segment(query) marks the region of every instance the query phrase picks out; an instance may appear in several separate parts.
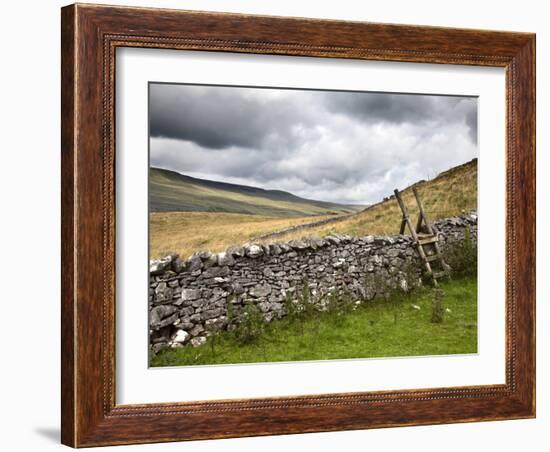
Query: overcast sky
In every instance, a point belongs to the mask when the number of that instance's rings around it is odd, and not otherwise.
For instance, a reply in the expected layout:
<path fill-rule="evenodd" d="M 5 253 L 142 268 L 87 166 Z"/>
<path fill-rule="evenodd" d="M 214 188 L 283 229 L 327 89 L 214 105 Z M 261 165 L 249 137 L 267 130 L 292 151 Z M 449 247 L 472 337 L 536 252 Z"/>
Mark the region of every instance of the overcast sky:
<path fill-rule="evenodd" d="M 306 198 L 345 203 L 370 204 L 421 179 L 428 179 L 442 171 L 477 157 L 477 100 L 469 97 L 295 90 L 185 85 L 151 84 L 150 90 L 150 161 L 152 166 L 169 169 L 196 177 L 287 191 Z"/>

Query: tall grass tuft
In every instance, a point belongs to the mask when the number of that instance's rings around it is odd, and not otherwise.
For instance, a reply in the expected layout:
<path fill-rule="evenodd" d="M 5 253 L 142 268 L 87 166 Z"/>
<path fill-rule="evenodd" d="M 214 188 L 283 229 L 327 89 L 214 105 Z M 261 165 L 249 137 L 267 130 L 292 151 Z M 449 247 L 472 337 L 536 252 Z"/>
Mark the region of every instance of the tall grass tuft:
<path fill-rule="evenodd" d="M 250 344 L 256 342 L 262 335 L 265 329 L 265 323 L 259 308 L 252 302 L 247 302 L 244 308 L 244 312 L 242 313 L 239 326 L 233 332 L 238 343 L 243 344 Z"/>
<path fill-rule="evenodd" d="M 443 323 L 445 315 L 445 308 L 443 302 L 444 295 L 444 291 L 440 288 L 436 288 L 433 292 L 432 312 L 431 321 L 433 323 Z"/>
<path fill-rule="evenodd" d="M 446 245 L 444 252 L 446 262 L 450 265 L 452 274 L 454 276 L 462 277 L 475 276 L 477 275 L 477 246 L 472 242 L 470 226 L 465 229 L 465 237 L 463 241 L 453 242 Z"/>

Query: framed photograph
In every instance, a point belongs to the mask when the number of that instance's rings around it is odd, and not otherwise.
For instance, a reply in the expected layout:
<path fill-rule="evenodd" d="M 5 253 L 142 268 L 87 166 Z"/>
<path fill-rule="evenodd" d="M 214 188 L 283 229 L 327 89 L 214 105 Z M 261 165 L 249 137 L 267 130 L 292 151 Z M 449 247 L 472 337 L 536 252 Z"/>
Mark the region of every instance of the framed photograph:
<path fill-rule="evenodd" d="M 62 8 L 62 443 L 78 447 L 524 418 L 535 417 L 535 38 L 534 34 L 75 4 Z"/>

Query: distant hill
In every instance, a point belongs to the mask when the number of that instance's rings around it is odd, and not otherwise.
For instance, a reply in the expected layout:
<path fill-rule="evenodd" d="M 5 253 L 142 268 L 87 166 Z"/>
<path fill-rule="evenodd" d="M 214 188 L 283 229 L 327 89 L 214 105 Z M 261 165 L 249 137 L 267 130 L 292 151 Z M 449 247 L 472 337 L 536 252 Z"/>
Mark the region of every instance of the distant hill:
<path fill-rule="evenodd" d="M 365 206 L 339 204 L 301 198 L 285 191 L 277 190 L 267 190 L 255 187 L 221 182 L 196 178 L 165 169 L 151 167 L 149 171 L 149 188 L 150 212 L 219 212 L 262 215 L 280 217 L 299 217 L 312 215 L 347 214 L 362 210 Z"/>

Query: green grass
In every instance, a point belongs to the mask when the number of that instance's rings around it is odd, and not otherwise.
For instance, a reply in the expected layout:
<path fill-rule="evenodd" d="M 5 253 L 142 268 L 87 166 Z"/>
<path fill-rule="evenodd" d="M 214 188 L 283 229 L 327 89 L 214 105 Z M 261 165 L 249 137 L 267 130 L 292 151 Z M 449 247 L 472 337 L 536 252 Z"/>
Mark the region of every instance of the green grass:
<path fill-rule="evenodd" d="M 432 312 L 433 290 L 428 287 L 420 289 L 408 297 L 402 296 L 389 300 L 382 300 L 366 303 L 341 318 L 336 318 L 327 312 L 305 320 L 303 324 L 285 319 L 268 324 L 263 334 L 255 343 L 243 345 L 238 342 L 232 332 L 224 332 L 216 336 L 214 347 L 209 341 L 199 348 L 187 347 L 162 351 L 152 359 L 151 366 L 166 366 L 316 360 L 413 356 L 477 353 L 477 280 L 473 278 L 464 278 L 446 282 L 441 285 L 445 294 L 443 302 L 446 310 L 444 320 L 441 324 L 431 323 Z"/>

